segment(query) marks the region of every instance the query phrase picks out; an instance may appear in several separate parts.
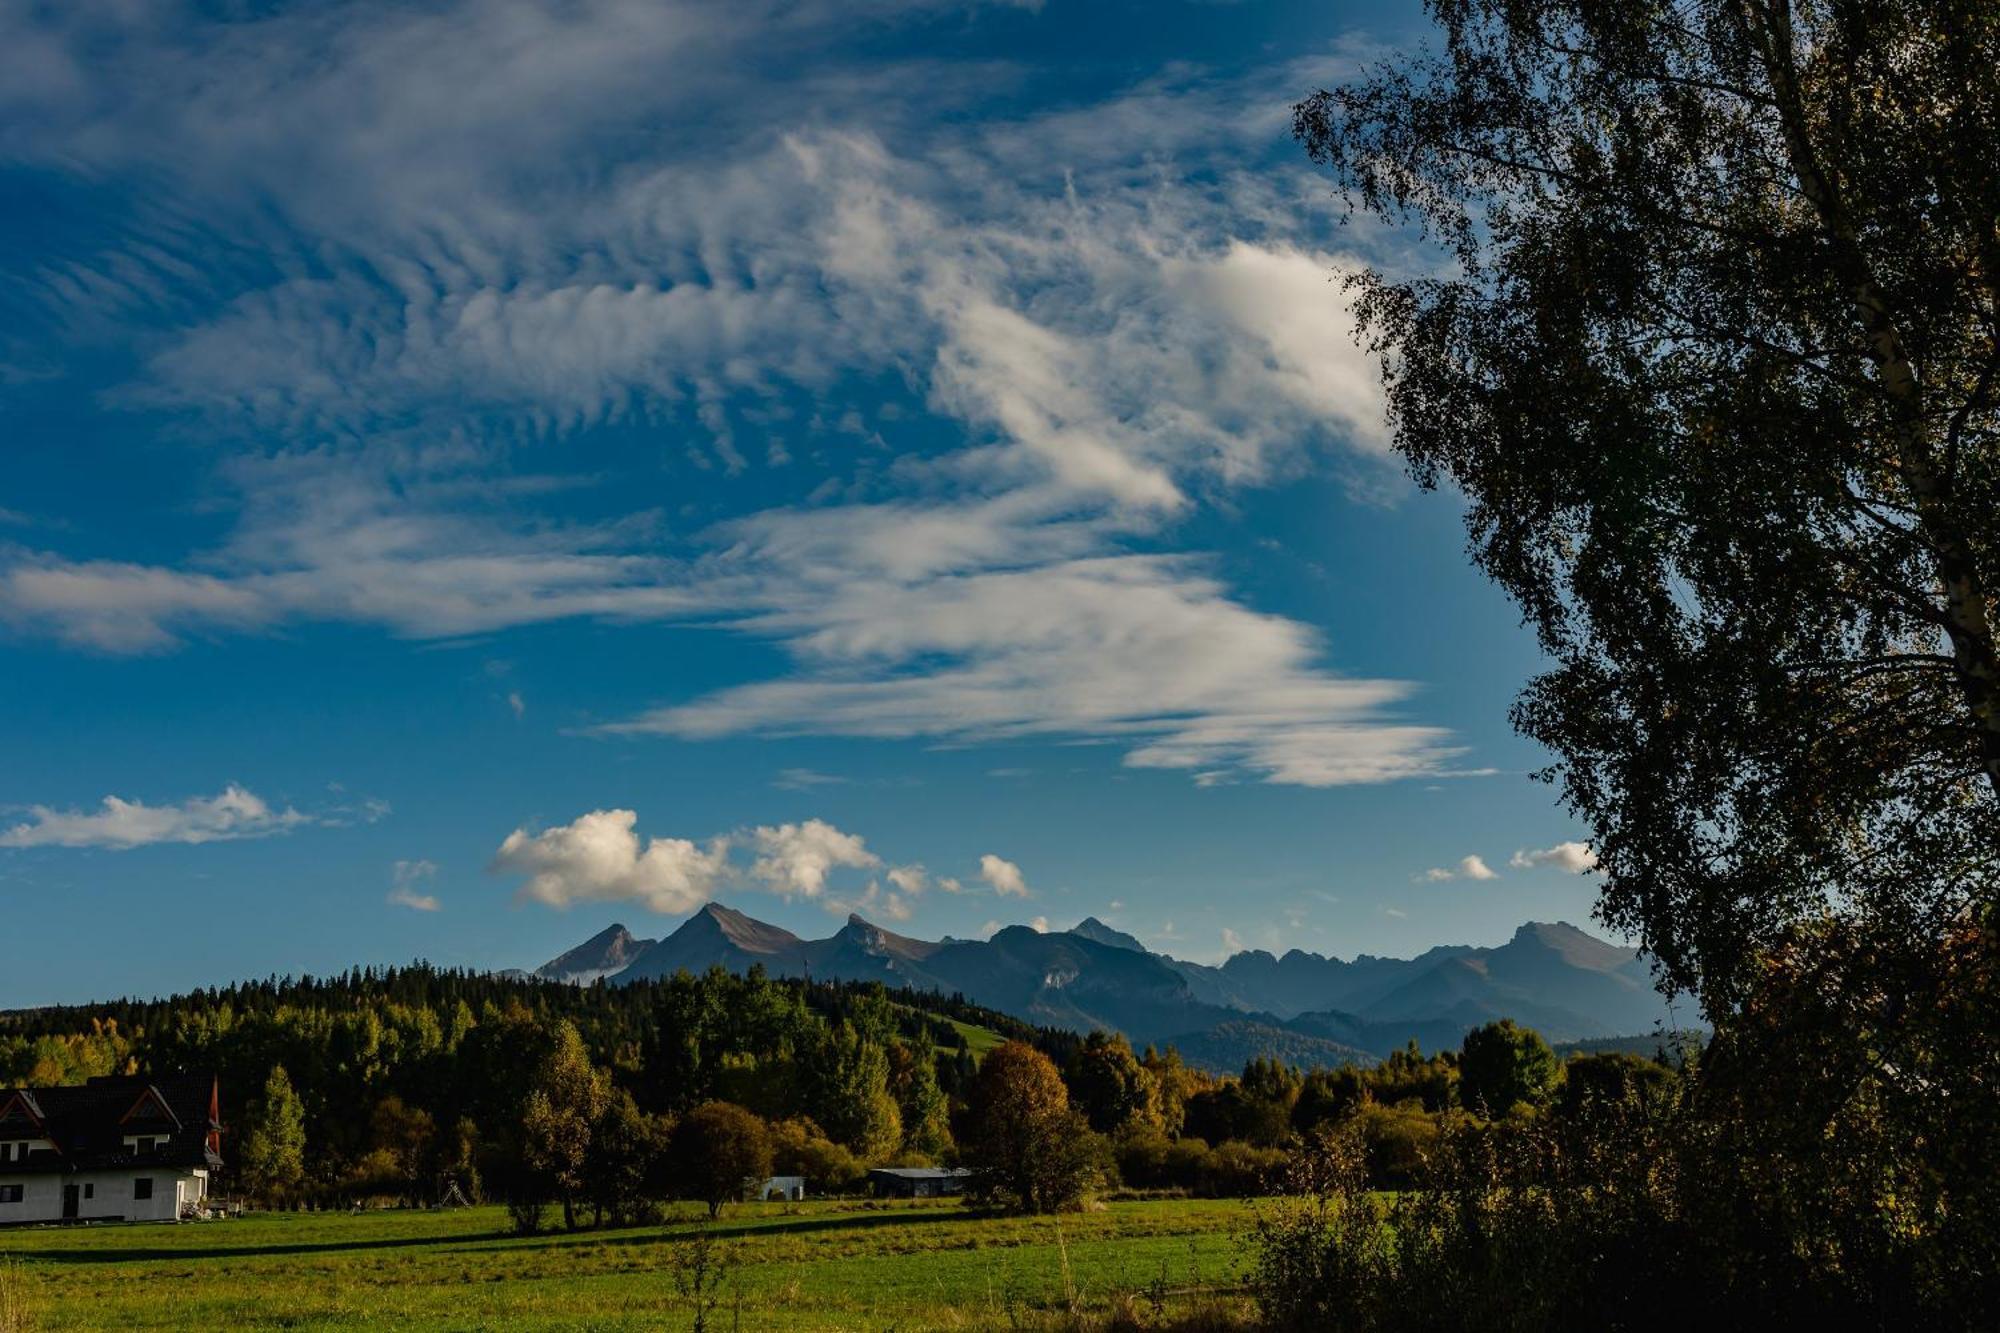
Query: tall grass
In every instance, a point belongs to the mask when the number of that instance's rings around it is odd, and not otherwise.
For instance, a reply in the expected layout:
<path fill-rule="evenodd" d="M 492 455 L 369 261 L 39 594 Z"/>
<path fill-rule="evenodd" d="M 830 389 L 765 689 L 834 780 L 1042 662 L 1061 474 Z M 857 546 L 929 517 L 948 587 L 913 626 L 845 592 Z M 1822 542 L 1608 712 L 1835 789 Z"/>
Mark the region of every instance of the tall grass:
<path fill-rule="evenodd" d="M 19 1263 L 12 1259 L 0 1259 L 0 1333 L 27 1333 L 33 1327 L 26 1281 Z"/>

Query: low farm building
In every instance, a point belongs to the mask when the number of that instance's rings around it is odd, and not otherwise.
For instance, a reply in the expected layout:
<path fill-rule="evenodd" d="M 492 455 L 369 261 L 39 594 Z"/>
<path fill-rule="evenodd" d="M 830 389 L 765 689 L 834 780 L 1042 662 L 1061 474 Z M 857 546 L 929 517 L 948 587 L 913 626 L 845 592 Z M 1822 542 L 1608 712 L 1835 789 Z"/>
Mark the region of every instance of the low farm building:
<path fill-rule="evenodd" d="M 802 1201 L 806 1194 L 806 1182 L 803 1176 L 773 1176 L 762 1179 L 750 1178 L 745 1181 L 745 1198 L 756 1201 L 767 1201 L 773 1199 L 789 1201 Z"/>
<path fill-rule="evenodd" d="M 212 1074 L 156 1077 L 98 1077 L 78 1087 L 0 1089 L 0 1225 L 73 1221 L 176 1221 L 201 1209 L 208 1195 L 211 1175 L 221 1167 L 218 1083 Z"/>
<path fill-rule="evenodd" d="M 871 1189 L 876 1197 L 934 1197 L 961 1194 L 972 1172 L 965 1168 L 876 1168 L 868 1172 Z"/>

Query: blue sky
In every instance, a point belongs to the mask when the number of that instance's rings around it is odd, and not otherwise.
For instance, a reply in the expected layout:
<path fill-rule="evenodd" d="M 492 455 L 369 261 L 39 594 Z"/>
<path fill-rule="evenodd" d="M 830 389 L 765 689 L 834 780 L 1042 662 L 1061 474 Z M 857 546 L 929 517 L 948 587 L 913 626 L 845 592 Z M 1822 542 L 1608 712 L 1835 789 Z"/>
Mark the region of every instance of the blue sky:
<path fill-rule="evenodd" d="M 615 919 L 656 934 L 710 896 L 812 935 L 854 910 L 906 933 L 976 935 L 994 923 L 1100 916 L 1175 954 L 1212 960 L 1239 946 L 1405 954 L 1439 942 L 1498 942 L 1524 919 L 1585 919 L 1594 894 L 1577 828 L 1528 774 L 1546 758 L 1507 731 L 1506 705 L 1539 659 L 1510 605 L 1466 565 L 1456 498 L 1417 493 L 1388 455 L 1374 370 L 1353 342 L 1338 276 L 1365 262 L 1408 273 L 1436 261 L 1406 238 L 1340 216 L 1286 136 L 1291 101 L 1423 33 L 1414 6 L 1097 0 L 493 0 L 487 3 L 0 6 L 0 882 L 8 926 L 0 1005 L 60 1001 L 416 957 L 472 966 L 533 965 Z"/>

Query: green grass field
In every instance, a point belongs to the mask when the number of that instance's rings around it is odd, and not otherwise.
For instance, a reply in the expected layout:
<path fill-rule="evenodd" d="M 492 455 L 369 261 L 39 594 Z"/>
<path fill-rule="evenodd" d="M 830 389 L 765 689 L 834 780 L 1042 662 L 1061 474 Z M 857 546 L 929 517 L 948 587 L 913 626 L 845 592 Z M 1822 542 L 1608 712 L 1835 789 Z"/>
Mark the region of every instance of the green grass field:
<path fill-rule="evenodd" d="M 600 1330 L 692 1328 L 694 1307 L 676 1288 L 675 1267 L 693 1251 L 694 1212 L 677 1213 L 665 1226 L 521 1238 L 507 1235 L 504 1211 L 489 1207 L 458 1211 L 269 1215 L 176 1226 L 109 1226 L 0 1232 L 0 1279 L 25 1306 L 27 1329 L 205 1329 L 387 1326 L 432 1329 Z M 975 1216 L 952 1202 L 824 1202 L 735 1206 L 712 1228 L 712 1250 L 730 1265 L 710 1329 L 902 1330 L 1046 1327 L 1077 1311 L 1099 1317 L 1121 1303 L 1149 1315 L 1161 1295 L 1169 1313 L 1233 1300 L 1249 1206 L 1227 1200 L 1115 1202 L 1098 1211 L 1056 1219 Z"/>

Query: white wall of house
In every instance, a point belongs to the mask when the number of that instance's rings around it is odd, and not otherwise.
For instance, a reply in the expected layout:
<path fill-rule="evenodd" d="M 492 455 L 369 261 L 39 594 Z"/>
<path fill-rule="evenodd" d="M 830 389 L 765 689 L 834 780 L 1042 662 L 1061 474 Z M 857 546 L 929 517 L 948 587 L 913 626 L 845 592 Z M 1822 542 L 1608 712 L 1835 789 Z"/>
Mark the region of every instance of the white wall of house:
<path fill-rule="evenodd" d="M 9 1178 L 0 1167 L 0 1184 L 22 1184 L 24 1197 L 17 1203 L 0 1203 L 0 1225 L 63 1220 L 64 1187 L 74 1185 L 79 1189 L 77 1216 L 79 1220 L 178 1221 L 183 1204 L 198 1202 L 206 1197 L 208 1183 L 206 1170 L 134 1169 L 67 1174 L 45 1173 Z M 152 1180 L 152 1198 L 137 1199 L 135 1182 L 143 1178 Z"/>

